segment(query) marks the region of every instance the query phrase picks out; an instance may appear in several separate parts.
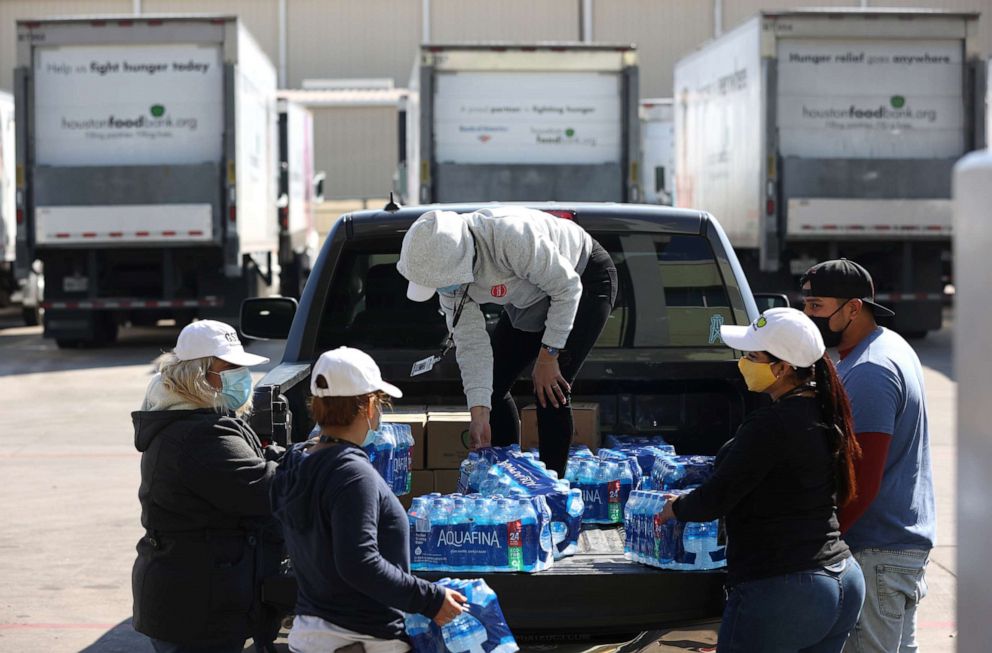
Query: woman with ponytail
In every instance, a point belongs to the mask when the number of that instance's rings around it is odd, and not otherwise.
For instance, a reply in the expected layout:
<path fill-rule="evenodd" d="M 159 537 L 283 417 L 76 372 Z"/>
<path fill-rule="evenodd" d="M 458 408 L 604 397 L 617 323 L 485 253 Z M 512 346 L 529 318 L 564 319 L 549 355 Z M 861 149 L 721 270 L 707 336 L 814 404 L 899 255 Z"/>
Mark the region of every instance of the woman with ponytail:
<path fill-rule="evenodd" d="M 772 403 L 751 413 L 717 456 L 715 472 L 707 482 L 686 495 L 669 495 L 662 517 L 691 523 L 726 517 L 728 575 L 726 604 L 718 638 L 718 653 L 753 651 L 839 653 L 860 614 L 865 594 L 864 574 L 840 535 L 837 510 L 857 496 L 853 462 L 861 453 L 854 436 L 849 402 L 816 326 L 802 312 L 789 308 L 770 309 L 748 326 L 723 326 L 720 333 L 725 344 L 744 353 L 738 364 L 749 391 L 770 395 Z"/>

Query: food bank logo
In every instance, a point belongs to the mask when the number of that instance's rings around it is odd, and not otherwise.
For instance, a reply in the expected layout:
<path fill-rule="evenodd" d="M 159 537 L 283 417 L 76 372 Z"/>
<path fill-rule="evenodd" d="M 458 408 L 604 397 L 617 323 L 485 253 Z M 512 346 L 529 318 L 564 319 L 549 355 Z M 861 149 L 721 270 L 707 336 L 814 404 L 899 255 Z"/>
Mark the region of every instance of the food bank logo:
<path fill-rule="evenodd" d="M 68 130 L 83 130 L 87 131 L 102 130 L 166 129 L 196 131 L 199 121 L 194 117 L 172 117 L 164 104 L 152 104 L 145 113 L 133 116 L 122 116 L 115 114 L 111 114 L 104 119 L 96 118 L 75 118 L 62 116 L 61 121 L 62 128 Z"/>

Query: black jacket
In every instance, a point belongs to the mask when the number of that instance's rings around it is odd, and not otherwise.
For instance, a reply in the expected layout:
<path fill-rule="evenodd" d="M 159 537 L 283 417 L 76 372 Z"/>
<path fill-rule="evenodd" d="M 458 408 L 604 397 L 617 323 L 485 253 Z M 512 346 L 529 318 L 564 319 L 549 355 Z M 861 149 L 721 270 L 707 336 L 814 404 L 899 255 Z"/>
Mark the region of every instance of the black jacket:
<path fill-rule="evenodd" d="M 177 643 L 203 645 L 246 640 L 263 619 L 258 590 L 260 579 L 277 571 L 282 555 L 281 536 L 270 509 L 268 492 L 278 464 L 268 460 L 258 438 L 243 420 L 209 410 L 163 410 L 132 413 L 136 448 L 142 452 L 139 496 L 146 535 L 139 540 L 132 577 L 134 629 L 151 637 Z"/>
<path fill-rule="evenodd" d="M 444 601 L 444 590 L 439 586 L 409 574 L 410 546 L 408 518 L 400 503 L 372 465 L 363 449 L 350 444 L 338 444 L 309 454 L 301 444 L 290 450 L 281 465 L 272 488 L 272 501 L 276 516 L 283 524 L 287 544 L 298 582 L 297 614 L 317 616 L 340 627 L 384 639 L 396 639 L 405 637 L 402 611 L 434 617 Z"/>
<path fill-rule="evenodd" d="M 697 489 L 675 501 L 672 508 L 681 521 L 709 521 L 726 515 L 728 584 L 802 571 L 836 563 L 850 555 L 848 547 L 840 537 L 836 508 L 836 470 L 827 427 L 821 421 L 816 398 L 791 397 L 755 411 L 746 418 L 731 441 L 720 451 L 713 476 Z"/>

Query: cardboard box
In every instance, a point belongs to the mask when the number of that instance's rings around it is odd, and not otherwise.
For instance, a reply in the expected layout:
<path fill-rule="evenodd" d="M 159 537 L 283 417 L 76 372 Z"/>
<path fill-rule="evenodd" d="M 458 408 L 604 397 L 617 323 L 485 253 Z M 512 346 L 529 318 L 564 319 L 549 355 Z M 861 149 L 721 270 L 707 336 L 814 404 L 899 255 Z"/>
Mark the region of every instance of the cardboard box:
<path fill-rule="evenodd" d="M 444 494 L 450 494 L 456 492 L 460 476 L 460 470 L 434 470 L 434 491 Z"/>
<path fill-rule="evenodd" d="M 429 411 L 427 417 L 426 431 L 427 447 L 427 468 L 432 470 L 441 469 L 458 469 L 461 463 L 468 455 L 470 443 L 469 432 L 470 416 L 468 412 L 452 413 L 441 413 Z"/>
<path fill-rule="evenodd" d="M 398 411 L 383 413 L 382 422 L 406 424 L 410 426 L 415 443 L 412 452 L 412 470 L 424 470 L 426 461 L 425 432 L 427 417 L 426 412 L 406 412 Z"/>
<path fill-rule="evenodd" d="M 430 471 L 419 470 L 412 472 L 411 492 L 398 498 L 405 509 L 409 510 L 413 498 L 425 495 L 434 492 L 435 482 L 434 473 Z"/>
<path fill-rule="evenodd" d="M 594 402 L 577 402 L 572 404 L 573 420 L 574 427 L 573 440 L 573 445 L 586 445 L 595 453 L 601 445 L 601 438 L 599 422 L 599 404 Z M 536 404 L 532 404 L 521 410 L 521 449 L 526 450 L 538 447 L 538 436 Z"/>

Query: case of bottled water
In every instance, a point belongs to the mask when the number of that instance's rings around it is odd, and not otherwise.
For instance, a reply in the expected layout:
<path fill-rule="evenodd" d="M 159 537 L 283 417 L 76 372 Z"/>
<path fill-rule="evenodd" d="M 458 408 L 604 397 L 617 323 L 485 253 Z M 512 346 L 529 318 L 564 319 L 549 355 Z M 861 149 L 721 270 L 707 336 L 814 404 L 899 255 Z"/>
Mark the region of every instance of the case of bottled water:
<path fill-rule="evenodd" d="M 625 545 L 625 558 L 638 563 L 668 569 L 688 571 L 693 570 L 710 570 L 724 567 L 726 563 L 725 546 L 719 541 L 719 521 L 705 522 L 682 522 L 672 519 L 662 524 L 660 518 L 666 500 L 661 491 L 637 490 L 631 496 L 626 508 L 624 522 L 626 538 Z M 675 495 L 684 493 L 676 490 Z"/>
<path fill-rule="evenodd" d="M 551 511 L 551 528 L 554 557 L 559 558 L 574 554 L 577 550 L 583 510 L 580 491 L 571 488 L 568 482 L 561 480 L 538 459 L 537 455 L 531 452 L 522 452 L 516 447 L 488 448 L 470 454 L 461 467 L 459 490 L 463 492 L 478 492 L 485 495 L 522 496 L 543 496 Z"/>
<path fill-rule="evenodd" d="M 553 562 L 550 508 L 543 496 L 492 496 L 454 494 L 450 495 L 431 494 L 413 499 L 409 512 L 411 547 L 411 569 L 426 571 L 525 572 L 530 573 L 547 569 Z"/>
<path fill-rule="evenodd" d="M 414 653 L 516 653 L 519 648 L 505 620 L 495 592 L 481 579 L 464 580 L 444 578 L 437 582 L 441 585 L 457 591 L 466 596 L 469 609 L 443 627 L 439 627 L 430 619 L 422 615 L 408 614 L 405 619 L 406 630 Z"/>
<path fill-rule="evenodd" d="M 374 432 L 372 440 L 367 446 L 363 447 L 373 466 L 389 486 L 395 495 L 400 496 L 410 493 L 412 484 L 412 452 L 415 442 L 409 424 L 388 423 L 382 422 L 378 430 Z M 315 426 L 309 437 L 317 437 L 320 432 L 320 426 Z"/>
<path fill-rule="evenodd" d="M 655 463 L 650 476 L 646 478 L 641 487 L 646 490 L 671 490 L 691 488 L 700 485 L 710 477 L 713 471 L 714 456 L 697 456 L 676 456 L 659 459 Z"/>
<path fill-rule="evenodd" d="M 671 447 L 662 435 L 634 435 L 606 434 L 604 437 L 604 446 L 611 449 L 618 449 L 633 448 L 649 446 L 656 446 L 662 448 Z M 671 452 L 674 453 L 674 447 Z"/>
<path fill-rule="evenodd" d="M 640 468 L 635 458 L 616 451 L 601 449 L 598 456 L 577 455 L 570 459 L 566 471 L 566 480 L 581 492 L 584 509 L 582 522 L 588 524 L 618 524 L 623 522 L 624 507 L 631 492 L 636 488 L 640 473 Z"/>

